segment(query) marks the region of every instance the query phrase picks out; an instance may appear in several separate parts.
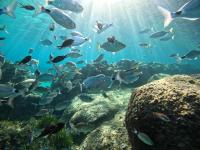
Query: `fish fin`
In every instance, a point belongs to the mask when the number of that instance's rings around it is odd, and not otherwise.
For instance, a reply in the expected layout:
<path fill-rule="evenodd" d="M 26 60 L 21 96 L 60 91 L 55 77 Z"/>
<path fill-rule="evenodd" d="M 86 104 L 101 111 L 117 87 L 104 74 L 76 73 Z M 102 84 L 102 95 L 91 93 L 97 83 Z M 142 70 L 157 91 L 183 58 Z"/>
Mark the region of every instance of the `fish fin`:
<path fill-rule="evenodd" d="M 101 46 L 100 43 L 97 43 L 96 47 L 97 51 L 100 51 L 101 50 Z"/>
<path fill-rule="evenodd" d="M 158 6 L 158 8 L 164 17 L 165 18 L 164 23 L 164 27 L 167 27 L 173 20 L 173 18 L 170 11 L 160 6 Z"/>
<path fill-rule="evenodd" d="M 183 17 L 183 19 L 193 21 L 200 19 L 198 18 L 191 18 Z"/>
<path fill-rule="evenodd" d="M 123 83 L 125 84 L 129 84 L 127 82 L 122 79 L 120 75 L 120 71 L 118 71 L 116 76 L 115 79 L 115 80 L 119 81 L 120 85 Z"/>
<path fill-rule="evenodd" d="M 171 39 L 174 40 L 175 36 L 174 34 Z"/>
<path fill-rule="evenodd" d="M 43 6 L 37 2 L 35 3 L 36 7 L 35 14 L 32 16 L 35 17 L 42 13 L 43 12 L 42 7 L 43 9 Z"/>
<path fill-rule="evenodd" d="M 178 53 L 176 57 L 177 58 L 175 58 L 177 63 L 180 64 L 182 62 L 183 58 L 180 57 Z"/>
<path fill-rule="evenodd" d="M 45 0 L 45 6 L 48 6 L 49 4 L 49 0 Z"/>
<path fill-rule="evenodd" d="M 174 29 L 172 28 L 170 28 L 169 31 L 171 33 L 173 33 Z"/>
<path fill-rule="evenodd" d="M 14 12 L 16 8 L 18 3 L 16 2 L 18 1 L 14 0 L 13 1 L 10 5 L 6 7 L 6 13 L 7 15 L 12 17 L 15 18 L 15 16 Z"/>
<path fill-rule="evenodd" d="M 83 86 L 80 82 L 79 84 L 81 93 L 83 92 Z"/>
<path fill-rule="evenodd" d="M 8 101 L 8 105 L 12 108 L 14 108 L 13 102 L 14 98 L 9 98 Z"/>

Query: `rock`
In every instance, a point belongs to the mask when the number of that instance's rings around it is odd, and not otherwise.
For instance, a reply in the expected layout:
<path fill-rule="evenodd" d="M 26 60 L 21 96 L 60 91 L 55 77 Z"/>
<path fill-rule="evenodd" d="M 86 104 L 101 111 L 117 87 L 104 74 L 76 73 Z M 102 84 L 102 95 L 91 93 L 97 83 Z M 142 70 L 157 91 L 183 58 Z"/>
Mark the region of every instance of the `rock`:
<path fill-rule="evenodd" d="M 158 73 L 160 74 L 155 74 L 149 78 L 148 83 L 153 81 L 161 79 L 167 77 L 171 76 L 168 74 Z"/>
<path fill-rule="evenodd" d="M 119 110 L 123 109 L 127 106 L 131 91 L 127 89 L 128 90 L 118 91 L 118 90 L 107 92 L 108 97 L 110 98 L 105 98 L 101 93 L 99 94 L 88 94 L 92 96 L 94 100 L 90 102 L 85 102 L 81 100 L 77 95 L 76 99 L 75 97 L 69 107 L 67 108 L 66 109 L 62 117 L 62 119 L 71 124 L 72 128 L 73 129 L 79 132 L 82 132 L 86 134 L 90 132 L 102 124 L 106 121 L 111 120 Z"/>
<path fill-rule="evenodd" d="M 90 133 L 89 133 L 84 141 L 81 145 L 79 149 L 80 150 L 132 150 L 128 141 L 128 137 L 126 129 L 123 124 L 124 122 L 125 111 L 117 114 L 114 119 L 103 124 L 99 127 L 94 130 Z"/>
<path fill-rule="evenodd" d="M 127 109 L 125 122 L 131 144 L 133 150 L 175 150 L 200 150 L 200 131 L 199 133 L 200 125 L 200 75 L 193 76 L 179 75 L 175 76 L 169 77 L 159 80 L 155 81 L 136 89 L 133 93 Z M 153 147 L 145 144 L 140 140 L 137 137 L 133 132 L 134 128 L 139 131 L 144 133 L 148 135 L 154 143 Z M 158 112 L 162 113 L 166 115 L 170 118 L 171 122 L 166 122 L 152 114 L 154 112 Z"/>

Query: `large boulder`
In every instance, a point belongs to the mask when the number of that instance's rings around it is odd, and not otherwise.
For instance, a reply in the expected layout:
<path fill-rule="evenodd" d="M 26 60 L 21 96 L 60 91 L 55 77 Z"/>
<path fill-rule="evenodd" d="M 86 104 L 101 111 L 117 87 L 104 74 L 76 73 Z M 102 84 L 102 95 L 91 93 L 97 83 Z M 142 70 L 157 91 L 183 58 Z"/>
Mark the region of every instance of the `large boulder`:
<path fill-rule="evenodd" d="M 133 93 L 127 109 L 125 122 L 131 144 L 133 150 L 199 150 L 200 148 L 200 107 L 200 76 L 196 75 L 196 76 L 178 75 L 170 77 L 155 81 L 136 89 Z M 154 145 L 152 146 L 145 144 L 145 137 L 140 137 L 134 132 L 135 128 L 139 133 L 143 132 L 153 141 Z M 170 121 L 168 122 L 159 115 L 154 114 L 162 113 L 165 117 L 169 117 Z"/>

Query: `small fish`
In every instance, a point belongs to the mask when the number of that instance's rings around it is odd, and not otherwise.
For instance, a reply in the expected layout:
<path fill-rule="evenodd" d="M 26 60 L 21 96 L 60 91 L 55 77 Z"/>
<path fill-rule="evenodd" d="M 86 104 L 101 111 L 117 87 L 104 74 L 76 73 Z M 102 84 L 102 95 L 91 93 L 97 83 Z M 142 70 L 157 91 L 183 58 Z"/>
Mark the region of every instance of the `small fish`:
<path fill-rule="evenodd" d="M 112 77 L 107 76 L 103 74 L 99 74 L 99 75 L 87 77 L 84 81 L 83 79 L 82 87 L 81 88 L 87 91 L 100 90 L 104 90 L 110 88 L 111 88 L 112 84 L 113 84 L 113 80 Z"/>
<path fill-rule="evenodd" d="M 82 57 L 82 54 L 75 52 L 68 52 L 70 53 L 66 54 L 66 57 L 70 58 L 68 57 L 73 58 L 77 58 Z"/>
<path fill-rule="evenodd" d="M 101 62 L 104 58 L 104 54 L 100 54 L 94 61 L 96 63 Z"/>
<path fill-rule="evenodd" d="M 113 26 L 112 22 L 111 24 L 104 24 L 97 21 L 95 27 L 96 31 L 94 32 L 98 32 L 96 33 L 100 34 L 108 29 Z"/>
<path fill-rule="evenodd" d="M 79 61 L 77 61 L 76 64 L 81 65 L 79 64 L 84 64 L 86 62 L 82 60 Z"/>
<path fill-rule="evenodd" d="M 175 35 L 174 37 L 174 35 L 170 35 L 165 37 L 164 37 L 159 40 L 161 41 L 165 41 L 174 40 Z"/>
<path fill-rule="evenodd" d="M 33 48 L 30 48 L 28 52 L 30 54 L 32 54 L 34 50 Z"/>
<path fill-rule="evenodd" d="M 0 106 L 7 105 L 11 107 L 13 107 L 13 105 L 9 99 L 0 99 Z"/>
<path fill-rule="evenodd" d="M 4 56 L 0 54 L 0 66 L 2 66 L 5 62 L 5 57 Z"/>
<path fill-rule="evenodd" d="M 103 92 L 102 95 L 104 98 L 109 98 L 107 99 L 112 100 L 112 99 L 109 95 L 108 96 L 106 92 Z"/>
<path fill-rule="evenodd" d="M 68 102 L 63 102 L 56 104 L 55 109 L 57 111 L 62 111 L 66 109 L 69 104 Z"/>
<path fill-rule="evenodd" d="M 151 32 L 149 31 L 153 31 L 153 28 L 149 29 L 150 28 L 147 28 L 138 32 L 141 34 L 145 34 Z"/>
<path fill-rule="evenodd" d="M 76 28 L 76 24 L 75 23 L 68 14 L 69 13 L 67 13 L 63 10 L 59 9 L 55 7 L 49 8 L 48 9 L 43 6 L 39 6 L 39 7 L 36 11 L 34 16 L 36 16 L 42 13 L 46 13 L 47 14 L 58 24 L 62 26 L 67 29 L 74 29 Z"/>
<path fill-rule="evenodd" d="M 139 46 L 141 46 L 143 48 L 151 48 L 153 46 L 151 44 L 147 43 L 140 43 Z"/>
<path fill-rule="evenodd" d="M 54 77 L 55 79 L 54 75 L 47 73 L 43 73 L 45 74 L 40 74 L 37 79 L 39 80 L 37 81 L 44 82 L 49 82 L 53 81 Z"/>
<path fill-rule="evenodd" d="M 77 13 L 81 13 L 83 10 L 83 6 L 79 4 L 79 3 L 78 1 L 70 0 L 45 0 L 46 5 L 52 5 L 60 9 L 65 10 L 71 11 Z"/>
<path fill-rule="evenodd" d="M 82 101 L 86 102 L 90 102 L 94 100 L 94 98 L 85 93 L 83 93 L 79 95 L 79 97 Z"/>
<path fill-rule="evenodd" d="M 36 116 L 34 117 L 41 117 L 47 115 L 49 115 L 53 113 L 53 109 L 42 109 L 34 115 Z"/>
<path fill-rule="evenodd" d="M 13 0 L 11 4 L 5 7 L 1 8 L 0 9 L 0 15 L 5 14 L 11 17 L 15 18 L 15 16 L 14 12 L 17 6 L 17 1 L 15 0 Z"/>
<path fill-rule="evenodd" d="M 173 32 L 173 28 L 172 28 L 168 31 L 161 31 L 155 32 L 150 35 L 150 38 L 159 38 L 165 36 L 165 35 Z"/>
<path fill-rule="evenodd" d="M 40 41 L 42 45 L 46 46 L 50 46 L 54 43 L 48 39 L 46 39 L 41 41 Z"/>
<path fill-rule="evenodd" d="M 173 20 L 173 19 L 177 18 L 181 18 L 186 19 L 192 21 L 199 19 L 200 17 L 199 8 L 200 10 L 200 1 L 198 0 L 191 0 L 187 2 L 176 11 L 175 12 L 171 12 L 168 10 L 160 6 L 158 6 L 158 8 L 164 17 L 165 18 L 164 23 L 164 27 L 167 27 Z"/>
<path fill-rule="evenodd" d="M 49 30 L 52 31 L 56 30 L 55 29 L 55 23 L 53 21 L 49 26 Z"/>
<path fill-rule="evenodd" d="M 62 35 L 58 37 L 62 40 L 66 40 L 67 38 L 67 36 L 64 36 Z"/>
<path fill-rule="evenodd" d="M 32 57 L 32 56 L 29 55 L 25 57 L 18 63 L 20 65 L 29 63 L 31 61 Z"/>
<path fill-rule="evenodd" d="M 90 40 L 88 37 L 78 36 L 72 36 L 72 38 L 74 41 L 72 45 L 73 46 L 81 46 L 86 42 Z"/>
<path fill-rule="evenodd" d="M 76 69 L 77 67 L 77 66 L 74 62 L 70 61 L 66 63 L 65 66 L 66 66 L 72 70 Z"/>
<path fill-rule="evenodd" d="M 60 55 L 62 56 L 57 56 L 51 59 L 51 62 L 56 63 L 58 63 L 62 61 L 66 58 L 66 55 Z"/>
<path fill-rule="evenodd" d="M 80 50 L 78 49 L 71 49 L 71 53 L 72 52 L 80 53 Z"/>
<path fill-rule="evenodd" d="M 65 40 L 60 46 L 56 46 L 60 49 L 62 49 L 67 47 L 71 47 L 74 42 L 74 40 L 72 39 L 69 39 Z"/>
<path fill-rule="evenodd" d="M 31 59 L 30 64 L 32 66 L 38 66 L 39 64 L 39 60 L 35 59 Z"/>
<path fill-rule="evenodd" d="M 161 120 L 166 122 L 170 122 L 170 118 L 166 115 L 162 113 L 156 112 L 154 112 L 152 113 L 154 117 L 161 119 Z"/>
<path fill-rule="evenodd" d="M 36 81 L 36 79 L 26 79 L 16 84 L 17 85 L 21 85 L 28 88 L 30 85 Z"/>
<path fill-rule="evenodd" d="M 127 84 L 131 84 L 135 82 L 139 79 L 142 74 L 142 72 L 140 71 L 135 71 L 135 69 L 129 69 L 131 70 L 126 71 L 128 70 L 122 71 L 118 71 L 116 76 L 115 79 L 115 80 L 119 81 L 120 85 L 122 83 Z"/>
<path fill-rule="evenodd" d="M 187 59 L 192 60 L 192 59 L 195 60 L 199 58 L 200 58 L 200 51 L 196 50 L 192 50 L 185 55 L 179 58 L 183 59 Z"/>
<path fill-rule="evenodd" d="M 21 6 L 21 8 L 25 8 L 24 9 L 32 11 L 35 10 L 35 7 L 31 5 L 25 5 L 21 3 L 19 3 Z"/>
<path fill-rule="evenodd" d="M 41 73 L 37 68 L 34 73 L 34 74 L 36 77 L 37 79 L 40 75 Z"/>
<path fill-rule="evenodd" d="M 133 133 L 137 135 L 138 139 L 142 141 L 144 143 L 150 146 L 153 146 L 154 144 L 154 143 L 148 135 L 142 132 L 140 132 L 135 129 L 134 129 Z"/>
<path fill-rule="evenodd" d="M 122 43 L 117 40 L 116 40 L 114 36 L 107 38 L 107 42 L 106 42 L 101 45 L 99 45 L 99 47 L 104 49 L 105 50 L 111 52 L 117 52 L 125 48 L 126 46 L 126 45 Z"/>
<path fill-rule="evenodd" d="M 0 37 L 0 40 L 5 40 L 7 38 L 3 37 Z"/>
<path fill-rule="evenodd" d="M 10 85 L 6 84 L 0 84 L 0 98 L 11 97 L 15 96 L 20 95 L 20 91 L 16 89 Z"/>
<path fill-rule="evenodd" d="M 73 31 L 72 33 L 71 31 L 71 35 L 74 36 L 84 37 L 83 34 L 77 31 Z"/>
<path fill-rule="evenodd" d="M 5 31 L 3 32 L 8 33 L 8 31 L 6 29 L 6 25 L 2 25 L 4 26 L 0 27 L 0 31 Z"/>
<path fill-rule="evenodd" d="M 48 93 L 50 92 L 46 93 L 45 92 L 42 96 L 41 100 L 39 101 L 39 105 L 43 106 L 44 105 L 50 104 L 54 99 L 57 95 L 59 93 L 55 92 Z"/>
<path fill-rule="evenodd" d="M 52 124 L 43 129 L 43 130 L 40 135 L 33 140 L 33 141 L 38 140 L 38 139 L 46 136 L 49 135 L 55 134 L 62 130 L 65 126 L 65 123 L 59 122 L 61 123 L 58 123 L 54 125 L 52 125 Z"/>

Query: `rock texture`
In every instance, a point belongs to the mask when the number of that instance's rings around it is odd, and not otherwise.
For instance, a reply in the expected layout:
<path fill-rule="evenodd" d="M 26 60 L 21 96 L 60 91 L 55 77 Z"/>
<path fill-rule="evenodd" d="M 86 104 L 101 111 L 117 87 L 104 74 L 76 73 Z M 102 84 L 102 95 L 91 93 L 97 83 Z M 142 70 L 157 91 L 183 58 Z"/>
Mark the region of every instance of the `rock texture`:
<path fill-rule="evenodd" d="M 128 137 L 126 129 L 124 126 L 125 111 L 118 113 L 113 120 L 110 121 L 103 124 L 99 127 L 94 130 L 89 134 L 88 134 L 86 138 L 80 147 L 79 150 L 129 150 L 131 149 L 130 145 L 128 141 Z"/>
<path fill-rule="evenodd" d="M 200 95 L 200 76 L 190 76 L 178 75 L 176 76 L 168 77 L 148 84 L 136 89 L 132 95 L 131 99 L 129 103 L 125 121 L 129 137 L 133 150 L 199 150 L 200 148 Z M 145 144 L 140 140 L 137 137 L 133 132 L 134 128 L 141 132 L 145 133 L 153 140 L 154 144 L 153 146 L 149 146 Z M 166 122 L 157 117 L 153 116 L 152 112 L 158 112 L 162 113 L 166 115 L 170 118 L 171 122 Z"/>

